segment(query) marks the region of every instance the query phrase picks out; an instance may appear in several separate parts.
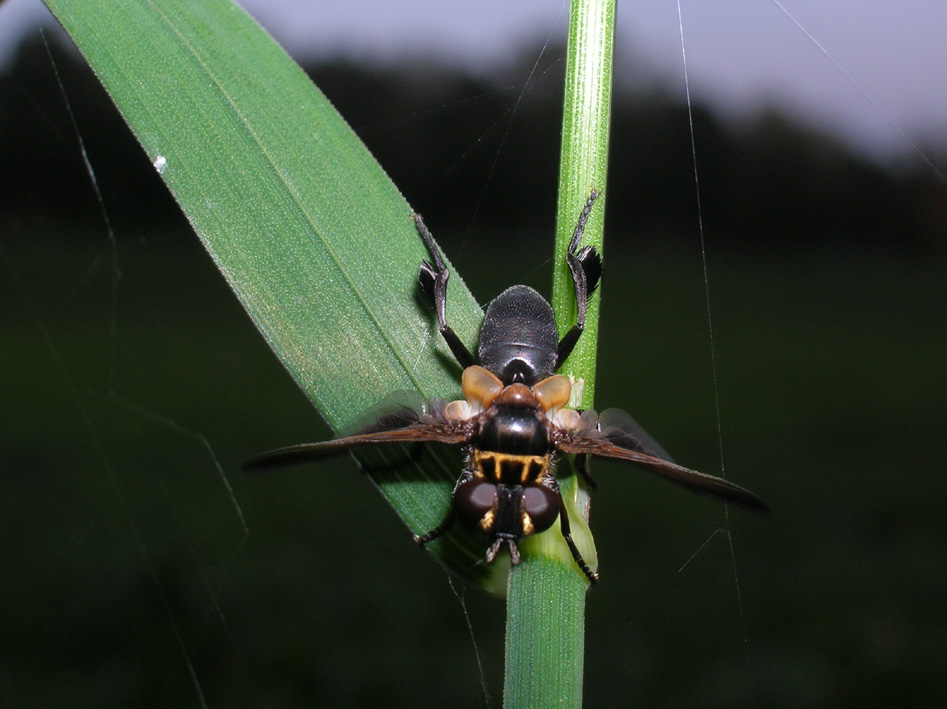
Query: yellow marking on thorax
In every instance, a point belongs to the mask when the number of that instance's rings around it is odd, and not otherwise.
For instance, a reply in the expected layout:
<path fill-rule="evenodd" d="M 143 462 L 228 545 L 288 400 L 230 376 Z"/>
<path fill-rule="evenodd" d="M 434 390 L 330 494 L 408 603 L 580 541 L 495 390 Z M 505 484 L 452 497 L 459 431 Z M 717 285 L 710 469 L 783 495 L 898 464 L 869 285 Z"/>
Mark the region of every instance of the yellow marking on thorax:
<path fill-rule="evenodd" d="M 491 451 L 473 450 L 473 462 L 474 472 L 477 477 L 493 482 L 511 485 L 525 485 L 542 481 L 548 470 L 552 455 L 515 455 Z"/>

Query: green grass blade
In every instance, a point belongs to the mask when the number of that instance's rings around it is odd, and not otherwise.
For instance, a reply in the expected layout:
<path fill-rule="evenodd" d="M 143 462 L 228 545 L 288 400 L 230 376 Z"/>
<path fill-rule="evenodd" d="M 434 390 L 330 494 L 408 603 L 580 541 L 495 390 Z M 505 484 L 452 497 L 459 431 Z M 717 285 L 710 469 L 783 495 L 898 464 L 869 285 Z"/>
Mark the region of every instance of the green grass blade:
<path fill-rule="evenodd" d="M 416 274 L 425 251 L 410 219 L 411 209 L 365 147 L 304 73 L 242 9 L 227 0 L 139 0 L 47 0 L 47 5 L 63 25 L 106 88 L 222 273 L 271 347 L 332 427 L 337 429 L 395 390 L 416 390 L 426 397 L 459 394 L 457 372 L 432 322 L 431 310 L 417 299 Z M 405 467 L 374 479 L 412 530 L 426 532 L 441 522 L 459 466 L 459 457 L 433 450 L 419 468 Z M 483 584 L 490 573 L 503 589 L 502 570 L 482 565 L 482 543 L 474 538 L 463 549 L 449 539 L 432 545 L 448 565 Z M 483 314 L 459 278 L 451 279 L 449 310 L 453 326 L 467 343 L 473 342 Z M 274 446 L 297 441 L 274 441 Z"/>
<path fill-rule="evenodd" d="M 587 581 L 573 561 L 557 526 L 523 543 L 524 561 L 516 573 L 511 574 L 508 596 L 506 670 L 504 700 L 506 707 L 549 706 L 581 706 L 584 656 L 584 606 Z M 564 256 L 580 213 L 593 187 L 601 193 L 585 230 L 583 243 L 602 246 L 608 149 L 615 8 L 615 0 L 577 0 L 572 3 L 568 46 L 556 234 L 553 303 L 560 332 L 565 332 L 575 321 L 575 305 L 572 281 Z M 591 300 L 584 334 L 562 370 L 575 382 L 573 405 L 589 409 L 593 404 L 599 296 Z M 560 485 L 569 513 L 573 536 L 583 556 L 593 569 L 597 566 L 594 545 L 582 510 L 587 509 L 587 494 L 578 488 L 575 475 L 559 475 Z"/>

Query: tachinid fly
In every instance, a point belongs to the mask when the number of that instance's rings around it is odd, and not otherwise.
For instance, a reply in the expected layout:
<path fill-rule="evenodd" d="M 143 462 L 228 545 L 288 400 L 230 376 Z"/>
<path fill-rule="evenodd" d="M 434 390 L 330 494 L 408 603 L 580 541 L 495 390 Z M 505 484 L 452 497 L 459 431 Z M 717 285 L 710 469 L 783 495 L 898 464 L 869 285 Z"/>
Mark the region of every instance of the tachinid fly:
<path fill-rule="evenodd" d="M 463 400 L 432 399 L 420 412 L 408 407 L 383 417 L 358 433 L 329 441 L 292 446 L 265 453 L 245 463 L 244 469 L 255 470 L 317 459 L 361 446 L 418 442 L 463 445 L 468 463 L 453 489 L 451 509 L 441 526 L 415 539 L 421 546 L 445 533 L 456 520 L 483 533 L 490 542 L 485 558 L 490 563 L 505 545 L 514 564 L 519 563 L 518 541 L 550 528 L 558 517 L 561 531 L 579 568 L 594 583 L 599 575 L 589 568 L 572 539 L 568 518 L 553 466 L 559 454 L 579 455 L 577 468 L 584 476 L 585 455 L 624 460 L 693 490 L 760 512 L 768 508 L 755 494 L 726 480 L 679 466 L 625 413 L 614 408 L 600 413 L 566 409 L 572 391 L 569 378 L 555 373 L 571 353 L 584 329 L 588 301 L 602 276 L 602 261 L 593 246 L 578 247 L 598 192 L 592 191 L 579 218 L 565 257 L 573 279 L 578 321 L 560 339 L 551 306 L 535 289 L 521 285 L 510 287 L 487 306 L 475 359 L 446 321 L 446 293 L 449 271 L 420 215 L 413 215 L 417 229 L 434 262 L 422 262 L 419 275 L 421 287 L 434 304 L 440 332 L 462 369 Z"/>

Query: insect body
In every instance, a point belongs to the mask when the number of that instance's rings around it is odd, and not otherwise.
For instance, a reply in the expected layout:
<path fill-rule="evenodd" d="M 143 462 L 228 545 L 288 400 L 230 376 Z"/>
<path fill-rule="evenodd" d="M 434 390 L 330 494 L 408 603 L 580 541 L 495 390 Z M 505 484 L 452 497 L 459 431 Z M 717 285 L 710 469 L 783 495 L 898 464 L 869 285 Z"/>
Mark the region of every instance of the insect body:
<path fill-rule="evenodd" d="M 414 539 L 422 545 L 444 534 L 458 518 L 465 526 L 478 529 L 491 541 L 485 557 L 490 563 L 505 544 L 515 566 L 519 561 L 518 541 L 550 528 L 558 517 L 561 531 L 579 568 L 594 583 L 599 575 L 587 566 L 571 536 L 569 521 L 553 467 L 558 454 L 577 454 L 583 476 L 585 455 L 625 460 L 694 490 L 759 511 L 767 507 L 756 495 L 726 480 L 679 466 L 624 412 L 613 409 L 597 413 L 566 408 L 572 392 L 569 378 L 555 373 L 571 353 L 584 328 L 588 301 L 602 274 L 601 259 L 592 246 L 578 247 L 598 192 L 592 191 L 576 225 L 566 256 L 573 281 L 577 307 L 577 323 L 560 339 L 551 306 L 538 292 L 526 286 L 513 286 L 502 293 L 486 308 L 476 359 L 446 322 L 446 289 L 449 272 L 420 215 L 413 216 L 419 233 L 434 261 L 422 263 L 419 275 L 421 286 L 434 303 L 440 332 L 462 368 L 463 399 L 449 402 L 434 398 L 419 410 L 403 406 L 360 432 L 325 442 L 293 446 L 265 453 L 245 463 L 245 469 L 258 469 L 315 459 L 365 445 L 417 442 L 437 442 L 464 446 L 468 462 L 454 488 L 451 509 L 441 526 Z"/>

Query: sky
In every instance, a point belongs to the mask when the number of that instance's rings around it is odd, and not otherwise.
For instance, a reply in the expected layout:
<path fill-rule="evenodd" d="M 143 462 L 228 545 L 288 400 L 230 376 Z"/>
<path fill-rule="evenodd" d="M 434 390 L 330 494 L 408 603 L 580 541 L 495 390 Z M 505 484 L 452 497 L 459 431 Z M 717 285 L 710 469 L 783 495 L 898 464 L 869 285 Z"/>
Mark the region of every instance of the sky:
<path fill-rule="evenodd" d="M 912 151 L 912 145 L 947 144 L 947 1 L 933 0 L 680 0 L 688 76 L 693 98 L 710 101 L 718 111 L 736 118 L 764 105 L 774 105 L 808 121 L 831 130 L 855 146 L 879 156 Z M 245 0 L 241 3 L 297 58 L 341 55 L 385 60 L 429 56 L 483 72 L 548 37 L 564 38 L 568 9 L 566 0 L 479 0 L 475 2 L 360 0 Z M 618 7 L 616 80 L 634 83 L 644 77 L 657 76 L 674 92 L 684 93 L 681 33 L 677 0 L 621 0 Z M 9 0 L 0 7 L 0 62 L 19 38 L 51 20 L 40 0 Z"/>

